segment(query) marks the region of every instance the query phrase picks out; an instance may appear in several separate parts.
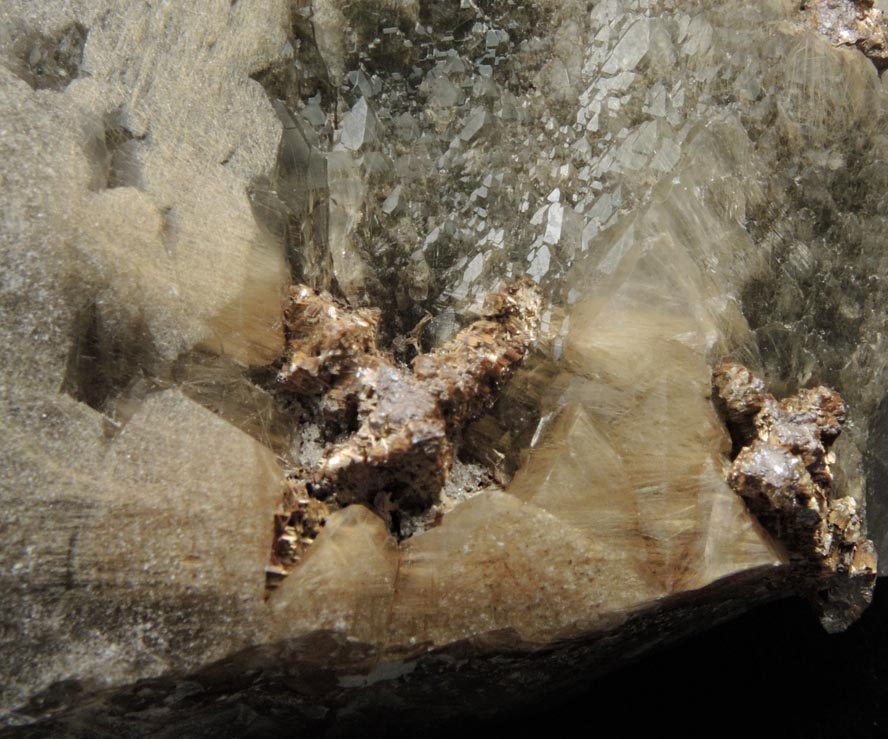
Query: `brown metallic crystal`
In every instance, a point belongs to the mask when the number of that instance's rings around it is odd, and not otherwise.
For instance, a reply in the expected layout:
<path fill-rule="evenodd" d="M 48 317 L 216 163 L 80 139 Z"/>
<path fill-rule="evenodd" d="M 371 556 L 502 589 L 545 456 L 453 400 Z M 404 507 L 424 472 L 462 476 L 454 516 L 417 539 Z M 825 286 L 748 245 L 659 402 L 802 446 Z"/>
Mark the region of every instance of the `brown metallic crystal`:
<path fill-rule="evenodd" d="M 532 282 L 524 280 L 514 283 L 501 292 L 487 296 L 482 319 L 474 322 L 441 347 L 427 354 L 416 357 L 413 362 L 413 375 L 422 382 L 436 398 L 451 428 L 468 421 L 480 414 L 493 400 L 497 389 L 523 359 L 536 333 L 541 304 L 540 297 Z"/>
<path fill-rule="evenodd" d="M 305 481 L 290 479 L 280 511 L 275 517 L 275 535 L 270 565 L 266 569 L 269 585 L 276 584 L 276 580 L 286 575 L 300 560 L 302 556 L 320 532 L 330 512 L 329 505 L 310 496 Z"/>
<path fill-rule="evenodd" d="M 828 579 L 827 590 L 819 589 L 815 597 L 824 612 L 824 624 L 830 629 L 831 613 L 846 620 L 860 612 L 870 600 L 876 576 L 875 549 L 866 537 L 862 516 L 854 497 L 834 497 L 831 464 L 836 460 L 831 446 L 840 434 L 847 415 L 846 404 L 836 392 L 824 386 L 804 390 L 780 401 L 765 391 L 763 382 L 741 364 L 725 363 L 713 372 L 713 399 L 723 415 L 733 438 L 736 453 L 727 479 L 765 528 L 787 547 L 791 559 L 803 572 Z M 836 620 L 836 628 L 845 624 Z"/>
<path fill-rule="evenodd" d="M 316 468 L 302 471 L 296 483 L 303 494 L 289 493 L 278 521 L 271 574 L 296 563 L 310 537 L 299 531 L 300 521 L 312 526 L 326 514 L 306 506 L 309 492 L 339 506 L 361 503 L 374 507 L 396 531 L 401 515 L 421 514 L 437 502 L 454 460 L 453 438 L 461 428 L 494 401 L 497 390 L 521 362 L 535 337 L 542 302 L 534 283 L 521 280 L 486 298 L 482 317 L 433 352 L 415 358 L 411 372 L 376 347 L 377 311 L 352 308 L 306 286 L 293 286 L 284 315 L 289 338 L 288 352 L 278 376 L 280 386 L 303 396 L 322 394 L 319 405 L 327 436 L 352 432 L 326 451 Z"/>
<path fill-rule="evenodd" d="M 359 357 L 376 351 L 378 311 L 371 309 L 353 309 L 324 292 L 318 292 L 304 285 L 290 287 L 287 306 L 284 315 L 284 322 L 289 338 L 286 360 L 277 379 L 288 388 L 299 393 L 324 391 L 354 367 Z"/>

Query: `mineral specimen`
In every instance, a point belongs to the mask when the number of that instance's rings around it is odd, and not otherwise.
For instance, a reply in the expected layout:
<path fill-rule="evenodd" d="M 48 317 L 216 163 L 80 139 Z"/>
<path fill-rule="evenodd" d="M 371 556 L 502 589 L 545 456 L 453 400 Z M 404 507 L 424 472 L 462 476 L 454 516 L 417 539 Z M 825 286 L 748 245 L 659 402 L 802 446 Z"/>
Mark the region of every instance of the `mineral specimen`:
<path fill-rule="evenodd" d="M 750 509 L 771 533 L 787 545 L 791 561 L 828 581 L 835 575 L 828 587 L 839 594 L 837 603 L 830 603 L 831 592 L 819 584 L 811 587 L 819 592 L 826 627 L 839 630 L 855 619 L 871 600 L 876 570 L 876 556 L 872 541 L 866 538 L 864 525 L 853 496 L 835 497 L 832 488 L 833 476 L 830 468 L 835 459 L 832 448 L 846 420 L 847 408 L 837 393 L 824 386 L 803 390 L 778 402 L 764 388 L 764 383 L 743 366 L 729 363 L 718 366 L 713 375 L 713 396 L 725 415 L 737 450 L 728 478 L 733 490 L 743 497 Z"/>
<path fill-rule="evenodd" d="M 284 366 L 278 376 L 278 383 L 297 392 L 315 392 L 328 390 L 346 374 L 352 374 L 359 367 L 364 355 L 376 352 L 378 313 L 372 310 L 362 309 L 353 310 L 333 300 L 329 294 L 318 293 L 306 285 L 291 287 L 284 318 L 286 328 L 290 338 Z"/>
<path fill-rule="evenodd" d="M 801 6 L 804 14 L 810 17 L 819 31 L 835 43 L 855 46 L 869 58 L 880 71 L 888 68 L 888 21 L 882 8 L 874 7 L 874 0 L 803 0 Z"/>
<path fill-rule="evenodd" d="M 455 711 L 489 712 L 573 691 L 588 675 L 769 599 L 826 586 L 832 629 L 858 610 L 869 575 L 842 577 L 841 569 L 868 571 L 864 535 L 888 553 L 888 267 L 886 86 L 874 64 L 855 46 L 871 10 L 859 2 L 847 43 L 819 32 L 811 3 L 673 0 L 472 0 L 248 0 L 202 3 L 6 0 L 0 4 L 0 339 L 5 351 L 0 367 L 0 721 L 47 734 L 171 734 L 308 733 L 384 715 L 428 721 Z M 330 445 L 367 454 L 384 435 L 359 437 L 359 405 L 375 418 L 382 402 L 348 397 L 385 381 L 397 389 L 444 382 L 451 358 L 475 362 L 474 348 L 451 343 L 490 290 L 528 275 L 545 297 L 535 351 L 464 434 L 444 498 L 455 503 L 441 521 L 399 542 L 356 483 L 319 502 L 308 488 Z M 835 388 L 849 408 L 841 436 L 814 421 L 786 426 L 817 398 L 771 407 L 759 451 L 794 474 L 762 490 L 794 510 L 820 512 L 795 538 L 829 555 L 817 566 L 764 528 L 728 484 L 733 444 L 709 399 L 712 366 L 728 355 L 757 371 L 778 398 L 816 385 Z M 281 316 L 281 300 L 293 282 L 342 297 L 350 313 L 336 319 L 375 375 L 350 391 L 354 357 L 303 316 Z M 483 370 L 447 403 L 429 391 L 424 400 L 450 425 L 484 406 Z M 299 331 L 306 342 L 286 385 L 276 385 L 267 369 Z M 264 586 L 274 520 L 289 576 L 269 595 Z M 754 387 L 735 414 L 757 437 Z M 303 419 L 295 397 L 316 396 L 318 419 Z M 343 468 L 344 476 L 378 472 L 361 461 Z M 796 485 L 803 502 L 775 495 L 786 482 Z M 439 461 L 440 418 L 428 447 Z M 320 435 L 325 395 L 331 434 Z"/>
<path fill-rule="evenodd" d="M 314 471 L 302 470 L 314 497 L 333 497 L 338 504 L 367 503 L 382 512 L 399 535 L 401 516 L 423 512 L 437 502 L 453 461 L 453 440 L 460 428 L 492 404 L 496 391 L 524 358 L 537 333 L 541 303 L 538 291 L 530 281 L 519 281 L 487 297 L 480 318 L 432 353 L 414 358 L 412 374 L 378 350 L 376 343 L 377 313 L 364 309 L 353 309 L 305 286 L 293 287 L 284 315 L 289 337 L 288 352 L 277 378 L 279 385 L 302 394 L 322 392 L 320 404 L 328 437 L 347 432 L 349 437 L 328 450 Z M 276 540 L 280 543 L 291 535 L 282 533 Z M 301 508 L 291 514 L 302 519 Z"/>
<path fill-rule="evenodd" d="M 266 569 L 267 585 L 274 586 L 279 578 L 287 575 L 292 567 L 297 564 L 319 533 L 330 513 L 329 507 L 323 502 L 311 496 L 304 479 L 290 479 L 279 510 L 275 513 L 274 528 L 275 532 L 270 564 Z"/>

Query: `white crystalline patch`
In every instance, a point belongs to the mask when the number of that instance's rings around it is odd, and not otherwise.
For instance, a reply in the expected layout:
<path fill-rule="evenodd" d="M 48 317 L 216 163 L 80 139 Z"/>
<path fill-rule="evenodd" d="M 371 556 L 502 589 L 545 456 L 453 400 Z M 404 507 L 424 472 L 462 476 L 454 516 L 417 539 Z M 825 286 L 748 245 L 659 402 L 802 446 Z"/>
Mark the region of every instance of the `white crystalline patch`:
<path fill-rule="evenodd" d="M 356 70 L 349 73 L 346 78 L 352 85 L 354 87 L 360 90 L 362 96 L 371 97 L 374 93 L 373 87 L 370 81 L 362 71 Z"/>
<path fill-rule="evenodd" d="M 607 24 L 618 18 L 621 12 L 621 4 L 616 0 L 606 0 L 595 4 L 590 14 L 590 20 L 594 26 L 601 25 L 607 29 Z"/>
<path fill-rule="evenodd" d="M 466 298 L 472 285 L 481 275 L 484 267 L 484 254 L 478 253 L 469 263 L 463 273 L 462 279 L 458 286 L 454 289 L 453 294 L 458 298 Z"/>
<path fill-rule="evenodd" d="M 588 248 L 590 243 L 601 230 L 612 214 L 614 209 L 613 198 L 608 192 L 600 197 L 596 201 L 586 214 L 587 220 L 585 227 L 582 234 L 581 247 L 584 251 Z"/>
<path fill-rule="evenodd" d="M 304 107 L 301 112 L 302 116 L 312 125 L 316 127 L 324 125 L 326 122 L 326 115 L 321 108 L 318 100 L 312 98 L 309 104 Z"/>
<path fill-rule="evenodd" d="M 502 246 L 504 239 L 504 229 L 500 228 L 498 229 L 491 227 L 487 234 L 482 241 L 485 243 L 490 243 L 498 247 Z"/>
<path fill-rule="evenodd" d="M 440 226 L 437 226 L 429 233 L 424 242 L 424 246 L 427 247 L 435 243 L 438 239 L 441 233 L 441 229 Z"/>
<path fill-rule="evenodd" d="M 613 275 L 619 266 L 621 261 L 630 250 L 632 245 L 631 241 L 625 239 L 621 239 L 614 244 L 597 265 L 597 269 L 602 273 L 606 275 Z"/>
<path fill-rule="evenodd" d="M 368 105 L 363 96 L 344 117 L 340 141 L 344 148 L 355 151 L 370 143 L 376 136 L 378 125 L 375 115 Z"/>
<path fill-rule="evenodd" d="M 571 148 L 573 153 L 583 161 L 587 161 L 592 153 L 592 148 L 587 138 L 584 136 L 577 141 Z"/>
<path fill-rule="evenodd" d="M 712 42 L 713 30 L 711 25 L 701 16 L 694 16 L 690 23 L 688 30 L 689 38 L 683 45 L 681 50 L 688 55 L 695 55 L 702 54 L 708 50 Z"/>
<path fill-rule="evenodd" d="M 447 77 L 442 75 L 432 80 L 428 87 L 429 100 L 431 104 L 438 107 L 447 108 L 454 106 L 460 101 L 461 96 L 459 88 Z"/>
<path fill-rule="evenodd" d="M 674 141 L 670 139 L 665 139 L 660 142 L 659 147 L 650 163 L 652 168 L 661 172 L 668 172 L 678 163 L 681 153 L 681 147 Z"/>
<path fill-rule="evenodd" d="M 547 246 L 544 243 L 529 259 L 530 263 L 527 272 L 535 281 L 539 282 L 549 269 L 551 255 Z"/>
<path fill-rule="evenodd" d="M 549 88 L 549 94 L 556 96 L 563 95 L 569 95 L 571 90 L 571 78 L 567 68 L 563 61 L 556 59 L 552 59 L 546 67 L 547 77 L 547 81 Z"/>
<path fill-rule="evenodd" d="M 449 55 L 447 61 L 442 64 L 441 67 L 446 74 L 463 74 L 468 71 L 468 67 L 453 49 L 453 54 Z"/>
<path fill-rule="evenodd" d="M 667 92 L 663 83 L 658 83 L 651 91 L 649 95 L 649 102 L 645 110 L 655 117 L 665 117 L 667 112 Z"/>
<path fill-rule="evenodd" d="M 640 19 L 630 26 L 617 44 L 602 68 L 603 72 L 611 75 L 621 71 L 629 71 L 635 68 L 648 51 L 650 38 L 650 31 L 649 22 L 645 19 Z"/>
<path fill-rule="evenodd" d="M 676 41 L 680 43 L 686 38 L 691 22 L 691 17 L 683 12 L 677 15 L 678 29 L 676 36 Z"/>
<path fill-rule="evenodd" d="M 469 199 L 471 201 L 482 200 L 486 200 L 488 195 L 488 188 L 482 185 L 482 186 L 477 188 L 470 194 Z"/>
<path fill-rule="evenodd" d="M 614 199 L 610 193 L 605 193 L 597 199 L 595 203 L 590 209 L 587 214 L 588 217 L 597 219 L 601 223 L 605 223 L 612 214 L 614 206 Z"/>
<path fill-rule="evenodd" d="M 547 212 L 549 207 L 548 205 L 544 205 L 537 209 L 532 216 L 530 221 L 531 225 L 538 225 L 542 224 Z"/>
<path fill-rule="evenodd" d="M 505 30 L 498 29 L 488 31 L 485 37 L 485 46 L 488 48 L 495 48 L 501 45 L 508 43 L 509 35 Z"/>
<path fill-rule="evenodd" d="M 613 77 L 606 80 L 606 89 L 610 92 L 624 92 L 629 89 L 633 82 L 638 78 L 638 74 L 629 71 L 625 71 Z"/>
<path fill-rule="evenodd" d="M 628 171 L 640 169 L 647 166 L 652 156 L 658 152 L 663 144 L 659 137 L 657 124 L 653 121 L 649 121 L 631 133 L 620 148 L 618 152 L 618 165 L 622 171 Z M 674 163 L 674 160 L 670 166 L 661 171 L 667 171 Z M 668 154 L 664 164 L 670 161 Z"/>
<path fill-rule="evenodd" d="M 606 55 L 606 49 L 601 47 L 591 47 L 587 51 L 587 56 L 584 62 L 583 73 L 590 76 L 597 72 Z"/>
<path fill-rule="evenodd" d="M 468 142 L 472 141 L 477 137 L 488 121 L 488 113 L 484 108 L 476 107 L 473 110 L 460 133 L 460 137 L 463 141 Z"/>
<path fill-rule="evenodd" d="M 564 220 L 564 206 L 556 202 L 549 207 L 546 231 L 543 237 L 544 242 L 553 245 L 560 242 Z"/>
<path fill-rule="evenodd" d="M 401 185 L 395 187 L 383 203 L 382 209 L 385 213 L 390 215 L 398 209 L 401 201 Z"/>

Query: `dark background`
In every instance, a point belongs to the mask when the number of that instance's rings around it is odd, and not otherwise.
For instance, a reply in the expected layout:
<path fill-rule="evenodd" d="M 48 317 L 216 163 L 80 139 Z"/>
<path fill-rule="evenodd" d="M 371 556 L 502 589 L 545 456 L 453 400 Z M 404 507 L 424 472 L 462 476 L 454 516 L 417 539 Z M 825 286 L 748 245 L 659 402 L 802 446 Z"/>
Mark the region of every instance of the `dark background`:
<path fill-rule="evenodd" d="M 805 600 L 793 599 L 774 603 L 654 653 L 621 670 L 593 679 L 562 699 L 541 701 L 524 711 L 484 720 L 465 718 L 444 722 L 431 717 L 413 716 L 426 726 L 421 730 L 397 711 L 345 716 L 318 717 L 318 721 L 299 722 L 273 694 L 266 701 L 214 702 L 212 693 L 197 693 L 193 712 L 182 698 L 183 712 L 172 718 L 164 712 L 164 691 L 151 693 L 150 680 L 109 700 L 98 714 L 72 714 L 0 735 L 27 739 L 149 737 L 160 739 L 266 739 L 301 737 L 340 739 L 386 737 L 431 739 L 589 737 L 631 737 L 658 738 L 714 737 L 836 739 L 888 736 L 888 577 L 878 582 L 873 604 L 845 634 L 826 635 Z"/>
<path fill-rule="evenodd" d="M 761 607 L 735 620 L 674 645 L 621 670 L 595 680 L 581 695 L 541 710 L 505 719 L 442 727 L 441 735 L 461 739 L 471 736 L 537 737 L 600 736 L 629 737 L 744 736 L 751 737 L 888 737 L 888 578 L 879 578 L 873 602 L 861 619 L 844 634 L 825 634 L 806 602 L 796 598 Z"/>

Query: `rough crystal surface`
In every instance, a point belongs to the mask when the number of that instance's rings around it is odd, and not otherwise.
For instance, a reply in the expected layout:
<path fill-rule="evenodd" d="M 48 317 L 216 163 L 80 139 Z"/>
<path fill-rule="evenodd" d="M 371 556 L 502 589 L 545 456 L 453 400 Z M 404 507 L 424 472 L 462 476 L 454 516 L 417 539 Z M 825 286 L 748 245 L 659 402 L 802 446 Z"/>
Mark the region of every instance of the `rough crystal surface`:
<path fill-rule="evenodd" d="M 739 364 L 720 365 L 713 374 L 713 390 L 734 440 L 735 457 L 728 476 L 729 483 L 765 527 L 788 547 L 790 558 L 801 567 L 819 573 L 825 582 L 812 584 L 822 608 L 824 625 L 831 630 L 845 629 L 871 601 L 877 563 L 872 542 L 866 538 L 856 499 L 834 495 L 832 465 L 837 459 L 832 447 L 844 427 L 848 409 L 838 393 L 824 386 L 806 389 L 779 402 L 764 390 L 764 382 Z M 830 603 L 831 590 L 840 593 L 836 603 Z"/>
<path fill-rule="evenodd" d="M 47 403 L 18 397 L 16 407 L 5 407 L 3 466 L 17 471 L 18 486 L 7 476 L 3 484 L 4 544 L 1 557 L 4 596 L 0 610 L 5 638 L 2 649 L 4 669 L 17 676 L 3 681 L 3 701 L 16 706 L 54 682 L 73 677 L 91 687 L 128 682 L 174 669 L 192 669 L 250 644 L 265 628 L 262 579 L 271 539 L 270 520 L 284 481 L 272 451 L 173 389 L 146 398 L 123 428 L 109 437 L 107 423 L 95 410 L 66 396 Z"/>
<path fill-rule="evenodd" d="M 284 312 L 289 338 L 288 351 L 276 379 L 278 386 L 301 393 L 304 401 L 313 395 L 324 394 L 319 404 L 327 437 L 350 434 L 327 450 L 314 470 L 301 469 L 296 484 L 317 497 L 333 496 L 339 504 L 366 503 L 385 513 L 396 534 L 401 535 L 400 515 L 424 513 L 438 501 L 453 462 L 453 441 L 462 425 L 477 417 L 492 404 L 495 394 L 523 360 L 538 331 L 541 298 L 532 282 L 524 279 L 486 297 L 482 317 L 430 353 L 414 357 L 411 373 L 380 351 L 376 344 L 378 313 L 367 309 L 353 309 L 305 286 L 292 287 Z"/>

